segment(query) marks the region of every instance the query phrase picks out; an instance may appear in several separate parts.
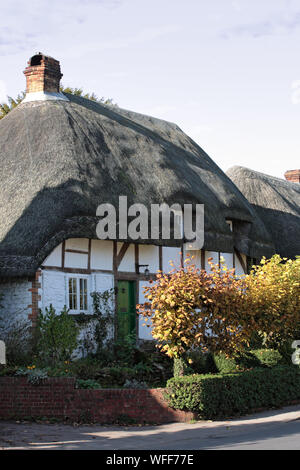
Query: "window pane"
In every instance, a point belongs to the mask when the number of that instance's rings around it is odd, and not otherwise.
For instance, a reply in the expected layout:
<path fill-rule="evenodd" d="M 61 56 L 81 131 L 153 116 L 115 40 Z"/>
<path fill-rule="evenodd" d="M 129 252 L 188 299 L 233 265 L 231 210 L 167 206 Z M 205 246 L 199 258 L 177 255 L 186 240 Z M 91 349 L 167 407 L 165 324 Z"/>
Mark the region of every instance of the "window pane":
<path fill-rule="evenodd" d="M 83 310 L 87 310 L 87 279 L 80 279 L 80 309 Z"/>
<path fill-rule="evenodd" d="M 76 310 L 77 308 L 77 287 L 76 278 L 69 278 L 69 308 L 72 310 Z"/>

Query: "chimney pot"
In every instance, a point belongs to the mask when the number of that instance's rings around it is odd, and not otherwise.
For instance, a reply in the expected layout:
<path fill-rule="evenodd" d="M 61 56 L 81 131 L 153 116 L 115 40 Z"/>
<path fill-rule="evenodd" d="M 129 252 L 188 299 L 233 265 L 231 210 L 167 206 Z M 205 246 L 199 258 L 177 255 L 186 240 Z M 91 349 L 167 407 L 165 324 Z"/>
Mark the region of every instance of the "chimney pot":
<path fill-rule="evenodd" d="M 284 176 L 285 176 L 286 180 L 292 182 L 296 183 L 300 183 L 300 169 L 296 170 L 291 170 L 286 172 Z"/>
<path fill-rule="evenodd" d="M 26 93 L 46 92 L 51 93 L 59 93 L 60 80 L 62 76 L 60 69 L 60 63 L 56 60 L 51 57 L 45 55 L 40 52 L 30 58 L 28 62 L 28 65 L 24 71 L 26 78 Z"/>

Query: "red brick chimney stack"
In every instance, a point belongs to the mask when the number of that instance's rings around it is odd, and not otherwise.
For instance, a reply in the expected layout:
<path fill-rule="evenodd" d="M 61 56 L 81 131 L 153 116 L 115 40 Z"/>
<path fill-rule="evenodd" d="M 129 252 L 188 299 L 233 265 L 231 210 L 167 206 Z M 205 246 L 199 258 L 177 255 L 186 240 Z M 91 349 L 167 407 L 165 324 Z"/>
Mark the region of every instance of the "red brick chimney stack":
<path fill-rule="evenodd" d="M 300 183 L 300 169 L 296 170 L 287 171 L 285 174 L 285 177 L 288 181 L 296 183 Z"/>
<path fill-rule="evenodd" d="M 60 63 L 56 60 L 51 57 L 46 56 L 39 52 L 30 59 L 24 73 L 26 77 L 26 93 L 46 92 L 51 93 L 59 93 L 60 80 L 62 76 L 60 69 Z"/>

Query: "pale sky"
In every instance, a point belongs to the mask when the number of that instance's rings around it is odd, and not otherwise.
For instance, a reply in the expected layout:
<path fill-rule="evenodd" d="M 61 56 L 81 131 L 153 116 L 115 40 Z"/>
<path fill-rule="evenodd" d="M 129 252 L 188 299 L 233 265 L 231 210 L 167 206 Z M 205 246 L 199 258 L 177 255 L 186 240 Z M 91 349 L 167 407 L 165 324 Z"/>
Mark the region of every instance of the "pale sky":
<path fill-rule="evenodd" d="M 112 98 L 120 107 L 155 116 L 176 123 L 199 144 L 224 171 L 235 164 L 280 177 L 288 170 L 299 169 L 300 163 L 300 0 L 50 0 L 0 0 L 1 23 L 0 30 L 0 101 L 8 95 L 15 96 L 25 88 L 24 68 L 29 57 L 40 51 L 59 60 L 64 76 L 62 82 L 65 86 L 81 87 L 88 92 L 94 92 L 100 97 Z"/>

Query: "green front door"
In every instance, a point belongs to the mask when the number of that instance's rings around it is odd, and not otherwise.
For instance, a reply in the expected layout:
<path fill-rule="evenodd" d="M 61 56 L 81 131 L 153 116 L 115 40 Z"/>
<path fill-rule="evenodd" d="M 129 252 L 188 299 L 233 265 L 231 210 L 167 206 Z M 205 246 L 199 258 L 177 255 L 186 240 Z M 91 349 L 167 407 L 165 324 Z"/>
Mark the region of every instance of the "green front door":
<path fill-rule="evenodd" d="M 124 339 L 127 335 L 136 333 L 136 288 L 135 281 L 118 281 L 118 304 L 117 315 L 118 317 L 117 334 L 118 339 L 120 340 Z"/>

